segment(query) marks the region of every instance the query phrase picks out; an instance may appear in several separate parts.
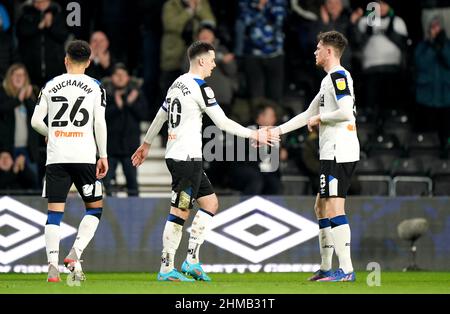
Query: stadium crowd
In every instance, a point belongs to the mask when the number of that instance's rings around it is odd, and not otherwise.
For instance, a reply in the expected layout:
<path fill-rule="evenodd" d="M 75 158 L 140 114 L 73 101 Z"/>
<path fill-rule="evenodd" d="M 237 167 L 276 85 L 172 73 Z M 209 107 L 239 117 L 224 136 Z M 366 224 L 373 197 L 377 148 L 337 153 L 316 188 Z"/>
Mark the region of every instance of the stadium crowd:
<path fill-rule="evenodd" d="M 346 35 L 350 44 L 342 59 L 343 66 L 353 74 L 356 99 L 358 135 L 363 152 L 358 172 L 365 175 L 408 176 L 433 179 L 433 194 L 450 194 L 450 188 L 450 66 L 450 41 L 446 34 L 450 33 L 450 0 L 420 0 L 413 5 L 401 0 L 379 0 L 381 19 L 374 22 L 368 0 L 132 0 L 96 1 L 0 0 L 0 167 L 0 190 L 18 193 L 33 193 L 42 188 L 46 154 L 46 141 L 31 128 L 30 121 L 40 89 L 52 78 L 64 72 L 65 43 L 74 38 L 88 40 L 92 49 L 91 64 L 86 74 L 102 82 L 107 91 L 108 154 L 111 169 L 104 186 L 110 187 L 117 164 L 121 163 L 126 177 L 128 195 L 138 195 L 137 173 L 129 158 L 139 145 L 141 133 L 140 123 L 153 119 L 171 82 L 187 69 L 186 49 L 196 39 L 213 43 L 216 48 L 217 67 L 207 82 L 216 93 L 217 100 L 227 114 L 244 125 L 262 126 L 282 123 L 303 110 L 313 98 L 324 73 L 316 68 L 313 57 L 318 32 L 335 29 Z M 280 150 L 281 170 L 268 174 L 262 171 L 264 161 L 244 163 L 220 162 L 205 163 L 205 168 L 216 186 L 246 194 L 286 194 L 288 181 L 282 181 L 283 175 L 312 177 L 304 194 L 316 193 L 318 165 L 317 134 L 302 130 L 283 139 Z M 375 186 L 371 180 L 355 184 L 354 194 L 389 194 L 388 190 Z M 71 11 L 67 5 L 71 2 L 79 2 L 81 10 L 81 24 L 68 23 Z M 420 195 L 426 193 L 419 187 L 408 191 Z"/>

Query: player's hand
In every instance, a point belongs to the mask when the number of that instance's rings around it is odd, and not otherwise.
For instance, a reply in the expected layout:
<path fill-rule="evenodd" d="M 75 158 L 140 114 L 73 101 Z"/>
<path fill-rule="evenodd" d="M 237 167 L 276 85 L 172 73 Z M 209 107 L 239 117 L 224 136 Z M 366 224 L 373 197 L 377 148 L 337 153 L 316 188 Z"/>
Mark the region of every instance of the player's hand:
<path fill-rule="evenodd" d="M 313 132 L 313 128 L 316 126 L 319 126 L 321 121 L 320 120 L 320 115 L 316 115 L 308 119 L 308 130 L 311 132 Z"/>
<path fill-rule="evenodd" d="M 96 178 L 99 179 L 103 179 L 106 175 L 109 169 L 108 162 L 107 158 L 101 158 L 97 161 L 96 170 Z"/>
<path fill-rule="evenodd" d="M 260 130 L 253 130 L 250 136 L 250 138 L 254 141 L 252 144 L 255 148 L 261 146 L 257 144 L 262 144 L 272 146 L 280 141 L 279 135 L 269 132 L 268 126 L 263 128 L 258 129 Z"/>
<path fill-rule="evenodd" d="M 144 142 L 135 152 L 132 156 L 131 158 L 133 166 L 138 167 L 144 162 L 149 152 L 150 146 L 150 144 Z"/>

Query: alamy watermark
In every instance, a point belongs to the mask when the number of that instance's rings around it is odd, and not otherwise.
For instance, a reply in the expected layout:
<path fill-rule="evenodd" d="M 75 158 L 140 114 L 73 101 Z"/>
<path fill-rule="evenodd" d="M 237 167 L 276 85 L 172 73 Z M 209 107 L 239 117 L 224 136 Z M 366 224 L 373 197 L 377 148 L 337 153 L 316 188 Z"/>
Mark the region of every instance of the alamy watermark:
<path fill-rule="evenodd" d="M 203 147 L 203 156 L 204 160 L 209 162 L 216 161 L 234 161 L 259 162 L 259 167 L 261 172 L 273 172 L 278 170 L 280 163 L 280 147 L 278 143 L 274 144 L 274 146 L 262 145 L 257 146 L 249 144 L 247 139 L 235 136 L 228 133 L 224 134 L 220 129 L 215 126 L 209 126 L 204 129 L 203 136 L 204 139 L 210 139 Z"/>
<path fill-rule="evenodd" d="M 371 272 L 367 275 L 366 282 L 369 287 L 380 286 L 381 286 L 381 267 L 379 263 L 375 262 L 371 262 L 367 264 L 366 270 Z"/>
<path fill-rule="evenodd" d="M 67 25 L 70 27 L 78 26 L 77 27 L 81 26 L 81 7 L 79 3 L 77 2 L 69 2 L 66 7 L 66 10 L 70 12 L 67 16 L 66 21 Z"/>
<path fill-rule="evenodd" d="M 379 3 L 377 2 L 369 2 L 366 8 L 366 11 L 369 12 L 366 19 L 367 23 L 368 26 L 372 27 L 377 26 L 377 27 L 381 25 L 381 7 Z"/>

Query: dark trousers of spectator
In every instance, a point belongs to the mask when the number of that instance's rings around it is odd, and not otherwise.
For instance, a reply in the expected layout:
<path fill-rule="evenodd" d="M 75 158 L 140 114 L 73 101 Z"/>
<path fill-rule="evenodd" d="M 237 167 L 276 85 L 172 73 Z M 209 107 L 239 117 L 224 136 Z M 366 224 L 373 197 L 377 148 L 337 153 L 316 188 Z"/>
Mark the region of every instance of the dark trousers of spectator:
<path fill-rule="evenodd" d="M 127 157 L 118 157 L 108 156 L 109 170 L 106 177 L 104 181 L 105 187 L 109 195 L 111 191 L 111 182 L 116 176 L 116 170 L 119 163 L 120 162 L 122 166 L 123 172 L 126 178 L 126 183 L 128 196 L 137 196 L 138 194 L 137 171 L 137 169 L 132 165 L 130 157 L 126 156 Z"/>
<path fill-rule="evenodd" d="M 36 162 L 32 162 L 30 158 L 30 155 L 27 147 L 15 147 L 14 150 L 13 159 L 15 160 L 19 155 L 23 155 L 25 158 L 25 167 L 27 167 L 32 175 L 29 176 L 30 182 L 32 182 L 32 188 L 35 189 L 39 189 L 40 187 L 38 181 L 38 165 Z"/>
<path fill-rule="evenodd" d="M 245 68 L 247 84 L 250 98 L 253 100 L 260 98 L 267 98 L 272 100 L 279 104 L 281 104 L 283 96 L 284 76 L 285 73 L 284 68 L 284 56 L 280 55 L 272 58 L 266 58 L 250 56 L 245 58 Z"/>
<path fill-rule="evenodd" d="M 380 123 L 383 115 L 387 110 L 398 109 L 402 109 L 401 99 L 405 96 L 407 92 L 400 81 L 401 78 L 400 71 L 369 71 L 371 70 L 365 72 L 363 86 L 365 86 L 364 91 L 364 100 L 363 107 L 374 112 Z"/>
<path fill-rule="evenodd" d="M 232 169 L 231 174 L 231 187 L 240 191 L 244 195 L 277 195 L 281 193 L 282 187 L 279 175 L 276 173 L 262 173 L 258 168 L 248 165 L 241 165 Z"/>
<path fill-rule="evenodd" d="M 445 145 L 450 145 L 450 107 L 446 108 L 441 108 L 431 107 L 421 104 L 417 104 L 414 120 L 414 129 L 419 132 L 438 132 L 442 147 L 445 147 Z"/>

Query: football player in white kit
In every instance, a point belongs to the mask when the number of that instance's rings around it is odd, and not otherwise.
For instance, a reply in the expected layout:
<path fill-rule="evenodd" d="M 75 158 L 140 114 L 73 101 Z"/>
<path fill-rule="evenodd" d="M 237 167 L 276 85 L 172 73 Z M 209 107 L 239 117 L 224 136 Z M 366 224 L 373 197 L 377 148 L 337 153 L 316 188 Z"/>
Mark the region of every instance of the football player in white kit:
<path fill-rule="evenodd" d="M 334 31 L 318 34 L 318 44 L 315 53 L 316 65 L 324 69 L 327 73 L 321 84 L 320 90 L 309 106 L 307 110 L 293 118 L 289 121 L 271 130 L 274 135 L 278 135 L 287 133 L 307 125 L 310 132 L 314 126 L 319 126 L 320 168 L 319 179 L 319 192 L 316 197 L 315 210 L 319 226 L 319 240 L 321 259 L 321 268 L 308 280 L 315 281 L 355 281 L 355 275 L 351 261 L 350 250 L 351 233 L 347 218 L 345 214 L 345 200 L 356 164 L 359 159 L 360 149 L 356 131 L 355 116 L 355 100 L 353 88 L 353 83 L 350 73 L 340 65 L 340 59 L 344 50 L 348 43 L 346 38 L 341 33 Z M 331 271 L 332 263 L 333 247 L 339 259 L 339 269 Z"/>
<path fill-rule="evenodd" d="M 209 276 L 203 270 L 199 261 L 199 249 L 204 241 L 212 219 L 218 208 L 218 200 L 211 184 L 202 167 L 202 117 L 205 112 L 220 129 L 245 138 L 250 138 L 262 144 L 268 144 L 279 141 L 279 136 L 268 137 L 266 129 L 254 130 L 246 128 L 227 118 L 217 102 L 213 91 L 203 80 L 210 75 L 215 66 L 215 51 L 213 46 L 204 42 L 195 42 L 188 48 L 188 54 L 190 66 L 189 72 L 177 78 L 168 90 L 165 100 L 152 123 L 145 137 L 144 142 L 131 157 L 133 165 L 138 166 L 142 164 L 148 154 L 151 143 L 162 127 L 163 123 L 168 119 L 168 139 L 165 156 L 167 165 L 172 177 L 172 195 L 170 212 L 163 233 L 163 245 L 161 267 L 157 279 L 164 281 L 192 281 L 197 280 L 210 281 Z M 183 225 L 192 209 L 194 200 L 197 202 L 199 209 L 192 223 L 187 256 L 179 272 L 174 266 L 175 253 L 181 240 Z M 191 276 L 195 279 L 187 278 L 183 273 Z"/>
<path fill-rule="evenodd" d="M 64 211 L 66 198 L 73 182 L 85 203 L 86 212 L 79 226 L 78 233 L 72 248 L 64 260 L 64 264 L 71 272 L 70 276 L 74 280 L 81 281 L 85 279 L 80 262 L 81 255 L 94 235 L 100 220 L 103 206 L 102 197 L 102 184 L 100 180 L 105 176 L 108 170 L 107 151 L 106 147 L 107 135 L 105 116 L 105 92 L 98 81 L 84 74 L 85 70 L 89 65 L 90 61 L 91 49 L 86 41 L 75 40 L 68 45 L 65 61 L 67 73 L 56 77 L 47 83 L 41 91 L 31 122 L 33 128 L 48 139 L 47 150 L 46 173 L 43 194 L 48 200 L 48 217 L 45 230 L 46 251 L 49 265 L 47 282 L 60 282 L 60 277 L 58 267 L 59 258 L 60 224 Z M 48 126 L 43 120 L 48 116 Z M 97 148 L 99 157 L 97 162 Z"/>

